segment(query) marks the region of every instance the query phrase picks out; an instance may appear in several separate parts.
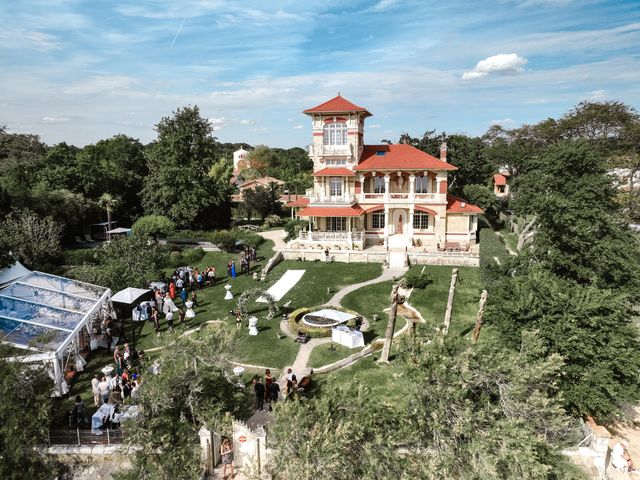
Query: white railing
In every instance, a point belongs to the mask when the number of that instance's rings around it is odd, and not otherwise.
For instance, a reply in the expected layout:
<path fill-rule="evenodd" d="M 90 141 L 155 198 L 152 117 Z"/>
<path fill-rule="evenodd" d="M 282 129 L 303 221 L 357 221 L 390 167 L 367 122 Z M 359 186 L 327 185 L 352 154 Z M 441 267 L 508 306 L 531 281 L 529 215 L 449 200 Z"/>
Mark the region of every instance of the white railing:
<path fill-rule="evenodd" d="M 354 231 L 350 232 L 338 231 L 319 231 L 315 232 L 301 231 L 299 233 L 299 239 L 303 241 L 336 241 L 347 242 L 351 241 L 356 242 L 362 242 L 364 238 L 364 231 Z"/>
<path fill-rule="evenodd" d="M 370 199 L 383 199 L 385 195 L 384 193 L 365 193 L 364 196 L 365 200 Z"/>
<path fill-rule="evenodd" d="M 392 192 L 388 193 L 363 193 L 360 201 L 364 203 L 377 203 L 381 201 L 385 203 L 446 203 L 446 194 L 432 193 L 422 193 L 400 192 Z"/>
<path fill-rule="evenodd" d="M 347 194 L 339 196 L 331 196 L 315 195 L 311 197 L 310 204 L 351 204 L 355 203 L 356 199 L 354 195 L 345 195 Z"/>
<path fill-rule="evenodd" d="M 311 156 L 334 155 L 338 155 L 353 156 L 353 150 L 350 144 L 344 145 L 317 145 L 311 144 L 309 147 L 309 153 Z"/>

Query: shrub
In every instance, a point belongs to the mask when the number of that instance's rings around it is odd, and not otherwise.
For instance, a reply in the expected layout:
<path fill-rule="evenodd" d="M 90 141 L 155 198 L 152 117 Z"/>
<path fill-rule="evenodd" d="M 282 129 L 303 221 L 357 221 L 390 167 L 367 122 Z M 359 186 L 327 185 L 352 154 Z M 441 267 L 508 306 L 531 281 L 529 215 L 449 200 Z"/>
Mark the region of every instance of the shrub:
<path fill-rule="evenodd" d="M 95 264 L 98 262 L 95 249 L 72 249 L 63 251 L 63 264 L 71 266 L 76 266 L 88 264 Z"/>
<path fill-rule="evenodd" d="M 204 256 L 206 252 L 202 248 L 198 247 L 199 248 L 188 248 L 184 249 L 181 253 L 184 261 L 186 265 L 192 265 L 196 263 L 201 260 Z"/>
<path fill-rule="evenodd" d="M 273 214 L 266 217 L 262 226 L 264 230 L 275 227 L 280 226 L 282 223 L 282 218 L 277 215 Z"/>
<path fill-rule="evenodd" d="M 169 255 L 169 259 L 168 266 L 172 267 L 173 268 L 177 268 L 181 266 L 183 266 L 183 260 L 182 255 L 180 251 L 172 251 Z"/>
<path fill-rule="evenodd" d="M 285 231 L 287 232 L 287 236 L 285 241 L 289 241 L 294 239 L 298 237 L 299 231 L 302 230 L 308 226 L 308 222 L 303 220 L 297 219 L 289 219 L 284 226 Z"/>
<path fill-rule="evenodd" d="M 428 273 L 422 273 L 415 269 L 410 269 L 401 281 L 402 286 L 406 288 L 412 288 L 423 289 L 430 284 L 434 282 L 433 281 Z"/>

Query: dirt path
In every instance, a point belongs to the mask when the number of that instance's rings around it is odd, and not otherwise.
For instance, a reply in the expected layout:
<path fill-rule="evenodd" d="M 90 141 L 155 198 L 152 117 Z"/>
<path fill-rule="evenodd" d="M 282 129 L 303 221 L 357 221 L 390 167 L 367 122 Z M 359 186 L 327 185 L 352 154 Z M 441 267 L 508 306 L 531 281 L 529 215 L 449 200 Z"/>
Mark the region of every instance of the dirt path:
<path fill-rule="evenodd" d="M 374 279 L 344 287 L 334 294 L 327 304 L 333 306 L 340 306 L 342 299 L 348 294 L 366 286 L 391 280 L 395 277 L 403 276 L 409 268 L 404 266 L 404 268 L 383 270 L 382 274 Z"/>
<path fill-rule="evenodd" d="M 273 230 L 262 232 L 256 232 L 261 236 L 266 239 L 274 242 L 273 251 L 278 251 L 283 249 L 287 246 L 284 240 L 286 233 L 284 229 L 276 229 L 278 230 Z"/>

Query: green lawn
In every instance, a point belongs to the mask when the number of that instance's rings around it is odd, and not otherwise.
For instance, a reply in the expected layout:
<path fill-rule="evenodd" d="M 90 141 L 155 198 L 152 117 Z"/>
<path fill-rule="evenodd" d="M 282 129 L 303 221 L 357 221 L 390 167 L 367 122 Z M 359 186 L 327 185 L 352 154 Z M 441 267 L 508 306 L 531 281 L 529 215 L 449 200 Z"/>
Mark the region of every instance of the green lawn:
<path fill-rule="evenodd" d="M 316 368 L 330 364 L 338 361 L 360 351 L 359 347 L 353 349 L 334 343 L 327 343 L 315 347 L 311 354 L 308 366 L 312 368 Z"/>
<path fill-rule="evenodd" d="M 501 229 L 499 231 L 504 239 L 505 243 L 512 251 L 516 252 L 517 250 L 518 235 L 511 232 L 509 228 L 505 226 Z"/>

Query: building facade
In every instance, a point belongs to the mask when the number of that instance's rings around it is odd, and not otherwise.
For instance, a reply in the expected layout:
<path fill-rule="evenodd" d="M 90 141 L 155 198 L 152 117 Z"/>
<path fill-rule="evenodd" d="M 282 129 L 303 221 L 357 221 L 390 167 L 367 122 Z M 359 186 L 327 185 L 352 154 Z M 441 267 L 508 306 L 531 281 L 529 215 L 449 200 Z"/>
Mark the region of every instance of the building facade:
<path fill-rule="evenodd" d="M 372 115 L 367 109 L 356 105 L 339 95 L 324 103 L 303 112 L 310 117 L 312 125 L 312 142 L 309 148 L 309 156 L 314 161 L 313 188 L 307 191 L 307 204 L 297 212 L 298 217 L 309 221 L 308 229 L 302 232 L 295 243 L 300 248 L 328 245 L 358 250 L 373 246 L 409 249 L 419 247 L 421 251 L 456 250 L 469 250 L 476 242 L 477 220 L 483 210 L 447 193 L 449 173 L 457 168 L 446 161 L 446 144 L 441 146 L 440 159 L 405 144 L 365 145 L 364 140 L 365 119 Z"/>

